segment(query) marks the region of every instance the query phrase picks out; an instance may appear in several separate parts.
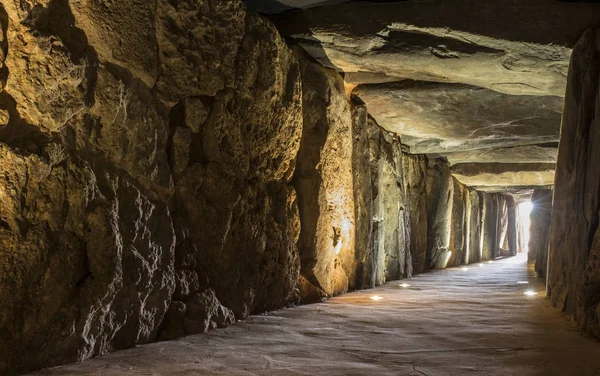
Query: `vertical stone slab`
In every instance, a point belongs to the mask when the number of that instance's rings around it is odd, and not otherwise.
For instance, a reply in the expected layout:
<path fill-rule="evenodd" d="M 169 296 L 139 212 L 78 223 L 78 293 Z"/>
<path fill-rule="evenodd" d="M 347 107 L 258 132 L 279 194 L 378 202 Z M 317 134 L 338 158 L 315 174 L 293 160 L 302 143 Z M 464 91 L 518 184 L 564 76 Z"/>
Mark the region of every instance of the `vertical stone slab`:
<path fill-rule="evenodd" d="M 515 199 L 511 196 L 506 196 L 507 216 L 507 235 L 508 251 L 511 256 L 516 256 L 518 252 L 518 216 L 517 207 Z"/>
<path fill-rule="evenodd" d="M 481 259 L 481 250 L 482 252 L 481 243 L 481 206 L 480 193 L 474 190 L 469 190 L 469 233 L 468 241 L 469 245 L 468 250 L 468 263 L 478 263 Z"/>
<path fill-rule="evenodd" d="M 415 155 L 405 154 L 403 164 L 405 188 L 407 196 L 410 201 L 409 205 L 410 225 L 410 251 L 412 259 L 412 264 L 413 274 L 418 274 L 424 271 L 426 266 L 427 242 L 427 228 L 428 224 L 427 215 L 427 199 L 426 176 L 426 157 L 422 155 Z"/>
<path fill-rule="evenodd" d="M 384 245 L 383 204 L 382 196 L 379 195 L 380 191 L 380 179 L 382 175 L 382 171 L 380 162 L 381 138 L 381 129 L 371 117 L 368 120 L 369 129 L 368 150 L 370 164 L 371 186 L 371 194 L 373 205 L 372 221 L 370 265 L 371 269 L 368 271 L 369 281 L 373 286 L 378 285 L 383 283 L 384 277 L 383 273 L 385 256 Z"/>
<path fill-rule="evenodd" d="M 384 232 L 383 244 L 385 269 L 383 282 L 390 280 L 397 279 L 399 274 L 400 264 L 401 240 L 399 236 L 400 218 L 400 205 L 402 198 L 402 193 L 399 177 L 401 169 L 399 163 L 400 146 L 388 132 L 382 131 L 380 159 L 381 172 L 379 194 L 383 207 L 382 216 Z"/>
<path fill-rule="evenodd" d="M 496 194 L 482 193 L 482 225 L 481 236 L 482 244 L 481 261 L 491 260 L 495 258 L 499 247 L 498 244 L 498 199 Z"/>
<path fill-rule="evenodd" d="M 552 206 L 552 190 L 546 189 L 535 189 L 531 201 L 533 205 L 530 215 L 529 254 L 529 258 L 535 260 L 535 269 L 539 277 L 546 277 L 547 270 L 549 230 Z"/>
<path fill-rule="evenodd" d="M 355 262 L 355 211 L 352 165 L 352 123 L 350 106 L 345 93 L 342 78 L 335 72 L 303 59 L 300 60 L 303 95 L 303 116 L 304 124 L 301 143 L 297 158 L 296 170 L 293 181 L 298 194 L 298 202 L 301 224 L 299 247 L 301 262 L 301 274 L 308 282 L 328 295 L 334 295 L 346 292 L 352 279 Z"/>
<path fill-rule="evenodd" d="M 374 247 L 375 283 L 378 284 L 412 275 L 412 256 L 410 252 L 410 227 L 409 204 L 406 197 L 402 163 L 403 157 L 399 138 L 382 129 L 379 133 L 379 142 L 373 144 L 373 152 L 377 171 L 371 176 L 376 178 L 373 189 L 374 212 L 373 229 Z"/>
<path fill-rule="evenodd" d="M 465 187 L 464 197 L 465 201 L 464 235 L 464 247 L 463 256 L 461 262 L 462 264 L 466 265 L 470 263 L 471 244 L 470 240 L 471 234 L 471 217 L 472 205 L 470 191 L 469 187 Z"/>
<path fill-rule="evenodd" d="M 368 151 L 369 143 L 369 130 L 368 113 L 365 105 L 361 103 L 352 105 L 352 133 L 353 137 L 352 158 L 353 187 L 354 191 L 355 229 L 355 276 L 350 282 L 350 288 L 359 289 L 373 287 L 369 273 L 373 269 L 372 248 L 371 250 L 372 241 L 371 237 L 373 225 L 373 201 L 372 197 L 370 160 Z"/>
<path fill-rule="evenodd" d="M 517 245 L 518 253 L 524 252 L 526 251 L 528 246 L 525 242 L 525 231 L 529 231 L 529 228 L 525 229 L 525 226 L 522 220 L 521 213 L 519 209 L 518 201 L 516 206 L 517 226 Z"/>
<path fill-rule="evenodd" d="M 507 196 L 502 194 L 497 194 L 498 202 L 498 221 L 497 223 L 498 227 L 497 231 L 498 241 L 498 248 L 496 251 L 495 257 L 502 255 L 507 255 L 506 253 L 508 250 L 507 236 L 508 224 L 507 201 Z"/>
<path fill-rule="evenodd" d="M 465 243 L 464 239 L 465 231 L 465 187 L 456 179 L 452 177 L 453 185 L 452 216 L 451 229 L 450 251 L 452 251 L 448 265 L 455 266 L 460 266 L 463 261 Z"/>
<path fill-rule="evenodd" d="M 427 258 L 426 264 L 428 268 L 446 268 L 450 257 L 450 253 L 449 249 L 450 243 L 452 212 L 453 188 L 452 178 L 448 164 L 440 159 L 428 159 L 427 164 L 427 191 L 428 197 L 427 201 L 428 235 Z"/>
<path fill-rule="evenodd" d="M 548 293 L 553 305 L 574 317 L 580 327 L 596 336 L 600 336 L 600 271 L 598 248 L 598 225 L 600 185 L 600 116 L 600 31 L 587 30 L 577 43 L 572 53 L 568 76 L 555 180 L 553 203 L 549 234 L 549 258 L 547 283 Z"/>

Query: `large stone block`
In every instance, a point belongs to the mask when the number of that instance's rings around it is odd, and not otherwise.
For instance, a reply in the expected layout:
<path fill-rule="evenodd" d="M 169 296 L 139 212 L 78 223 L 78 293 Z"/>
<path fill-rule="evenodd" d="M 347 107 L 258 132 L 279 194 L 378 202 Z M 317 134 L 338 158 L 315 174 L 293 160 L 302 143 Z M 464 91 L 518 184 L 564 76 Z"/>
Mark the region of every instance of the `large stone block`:
<path fill-rule="evenodd" d="M 299 243 L 302 276 L 309 282 L 327 295 L 336 295 L 347 291 L 351 282 L 355 277 L 355 210 L 352 166 L 353 128 L 350 105 L 345 93 L 342 79 L 337 73 L 301 58 L 303 113 L 304 121 L 301 146 L 298 152 L 294 184 L 297 191 L 300 216 L 302 226 Z"/>
<path fill-rule="evenodd" d="M 533 206 L 530 215 L 529 242 L 528 247 L 528 258 L 535 261 L 535 269 L 540 277 L 546 277 L 547 270 L 549 230 L 552 206 L 552 190 L 540 189 L 533 192 L 531 200 Z"/>
<path fill-rule="evenodd" d="M 405 154 L 403 162 L 405 188 L 407 197 L 410 201 L 410 248 L 414 275 L 424 271 L 426 267 L 426 261 L 428 233 L 428 222 L 426 177 L 427 169 L 426 157 L 422 155 L 417 155 Z"/>
<path fill-rule="evenodd" d="M 452 224 L 453 181 L 448 164 L 440 159 L 428 159 L 427 164 L 427 174 L 426 178 L 427 186 L 427 205 L 428 237 L 426 262 L 427 268 L 445 268 L 448 264 L 451 254 L 449 249 Z"/>
<path fill-rule="evenodd" d="M 600 31 L 587 30 L 574 48 L 570 64 L 563 117 L 549 234 L 549 252 L 547 286 L 549 296 L 553 305 L 575 319 L 579 327 L 600 338 L 600 279 L 598 275 L 598 254 L 597 249 L 600 184 L 600 147 L 600 107 L 598 100 L 600 93 Z"/>

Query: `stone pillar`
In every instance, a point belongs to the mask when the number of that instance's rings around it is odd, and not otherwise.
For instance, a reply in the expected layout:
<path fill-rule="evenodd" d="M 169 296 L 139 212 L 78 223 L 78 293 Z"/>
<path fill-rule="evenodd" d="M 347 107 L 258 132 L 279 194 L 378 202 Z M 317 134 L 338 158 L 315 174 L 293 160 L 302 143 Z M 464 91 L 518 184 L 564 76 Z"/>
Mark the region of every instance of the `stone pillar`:
<path fill-rule="evenodd" d="M 468 241 L 469 243 L 468 264 L 480 262 L 481 258 L 482 245 L 481 238 L 481 216 L 482 210 L 481 206 L 480 193 L 474 190 L 469 191 L 469 236 Z"/>
<path fill-rule="evenodd" d="M 587 30 L 573 49 L 568 76 L 555 180 L 552 212 L 550 221 L 547 290 L 553 306 L 574 317 L 579 327 L 595 336 L 600 338 L 600 232 L 598 228 L 600 185 L 600 38 L 600 31 Z"/>
<path fill-rule="evenodd" d="M 293 182 L 298 194 L 298 205 L 302 227 L 298 244 L 301 263 L 301 295 L 319 294 L 319 290 L 326 295 L 335 295 L 348 291 L 349 281 L 354 280 L 355 246 L 355 211 L 352 165 L 352 135 L 353 127 L 350 108 L 344 89 L 343 79 L 334 71 L 302 59 L 300 61 L 302 78 L 304 127 Z"/>
<path fill-rule="evenodd" d="M 356 238 L 355 245 L 355 276 L 350 282 L 350 288 L 355 289 L 370 288 L 374 286 L 374 268 L 372 254 L 373 207 L 371 165 L 369 149 L 369 139 L 373 130 L 368 118 L 367 108 L 362 104 L 353 104 L 352 109 L 352 133 L 353 137 L 352 152 L 352 170 L 354 195 L 355 229 Z M 379 129 L 373 129 L 378 133 Z"/>
<path fill-rule="evenodd" d="M 517 208 L 515 200 L 512 196 L 506 196 L 507 216 L 507 235 L 508 251 L 511 256 L 516 256 L 518 252 L 518 215 Z"/>
<path fill-rule="evenodd" d="M 533 194 L 531 200 L 533 207 L 530 216 L 530 233 L 528 249 L 528 258 L 535 260 L 535 269 L 539 277 L 545 277 L 547 272 L 548 246 L 548 232 L 550 224 L 550 220 L 552 207 L 552 190 L 548 189 L 536 189 Z"/>
<path fill-rule="evenodd" d="M 395 280 L 405 276 L 406 268 L 406 235 L 410 232 L 406 228 L 407 224 L 404 217 L 405 208 L 404 185 L 402 175 L 402 157 L 401 146 L 398 138 L 383 130 L 381 134 L 379 163 L 381 175 L 379 181 L 378 200 L 380 200 L 383 229 L 383 243 L 380 243 L 380 247 L 383 251 L 384 272 L 383 279 L 378 279 L 378 284 L 390 280 Z"/>
<path fill-rule="evenodd" d="M 495 257 L 504 256 L 508 255 L 507 233 L 508 227 L 507 199 L 507 196 L 502 194 L 497 194 L 498 210 L 497 234 L 498 242 L 498 246 L 495 251 Z"/>
<path fill-rule="evenodd" d="M 453 185 L 452 218 L 451 223 L 451 230 L 450 251 L 452 251 L 448 265 L 455 266 L 460 266 L 463 261 L 464 248 L 465 240 L 464 242 L 465 228 L 465 187 L 456 179 L 452 177 Z"/>
<path fill-rule="evenodd" d="M 427 203 L 428 219 L 428 231 L 427 264 L 428 268 L 445 268 L 448 263 L 450 255 L 449 247 L 450 243 L 452 213 L 453 187 L 452 178 L 448 164 L 440 159 L 429 159 L 427 163 L 427 187 L 428 199 Z"/>
<path fill-rule="evenodd" d="M 413 274 L 419 274 L 425 269 L 426 265 L 427 243 L 427 225 L 428 227 L 427 212 L 426 163 L 426 157 L 422 155 L 415 155 L 405 154 L 403 166 L 406 189 L 406 193 L 410 201 L 409 205 L 410 217 L 410 249 L 412 258 Z"/>
<path fill-rule="evenodd" d="M 482 203 L 482 227 L 481 231 L 482 245 L 482 255 L 481 260 L 484 261 L 495 259 L 499 247 L 498 236 L 498 199 L 496 194 L 482 193 L 483 202 Z"/>

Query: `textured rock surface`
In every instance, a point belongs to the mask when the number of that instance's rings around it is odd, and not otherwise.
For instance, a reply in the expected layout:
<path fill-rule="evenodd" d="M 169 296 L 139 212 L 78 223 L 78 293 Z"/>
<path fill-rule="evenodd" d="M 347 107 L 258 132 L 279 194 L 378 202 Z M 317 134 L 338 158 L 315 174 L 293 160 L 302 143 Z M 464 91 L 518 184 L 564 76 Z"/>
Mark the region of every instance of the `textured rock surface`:
<path fill-rule="evenodd" d="M 523 163 L 519 164 L 511 163 L 466 163 L 452 166 L 452 174 L 462 183 L 468 186 L 475 187 L 518 187 L 547 186 L 554 184 L 554 164 L 533 164 Z"/>
<path fill-rule="evenodd" d="M 598 164 L 600 160 L 600 106 L 597 101 L 600 94 L 600 80 L 598 68 L 600 64 L 600 32 L 589 30 L 584 34 L 573 51 L 569 73 L 557 166 L 557 171 L 549 233 L 549 260 L 547 281 L 548 291 L 552 304 L 574 318 L 578 323 L 579 327 L 596 336 L 600 336 L 600 283 L 598 259 L 598 220 L 600 188 L 600 172 Z"/>
<path fill-rule="evenodd" d="M 129 1 L 117 2 L 5 1 L 0 8 L 2 35 L 0 59 L 0 158 L 3 167 L 0 176 L 0 296 L 4 304 L 0 311 L 0 374 L 11 374 L 50 365 L 82 359 L 161 338 L 170 338 L 228 324 L 250 312 L 281 306 L 293 300 L 300 269 L 296 243 L 300 229 L 294 189 L 290 185 L 302 129 L 301 92 L 298 64 L 272 24 L 260 17 L 246 13 L 240 0 L 216 4 L 186 2 L 150 4 Z"/>
<path fill-rule="evenodd" d="M 528 247 L 528 258 L 535 261 L 535 269 L 538 275 L 545 278 L 547 270 L 549 230 L 552 206 L 552 190 L 544 189 L 534 190 L 531 200 L 533 206 L 530 215 L 529 242 Z"/>
<path fill-rule="evenodd" d="M 448 165 L 440 159 L 429 159 L 427 162 L 427 173 L 426 177 L 427 187 L 427 213 L 428 227 L 427 258 L 426 262 L 427 268 L 446 268 L 451 255 L 450 249 L 449 251 L 452 221 L 453 180 Z"/>
<path fill-rule="evenodd" d="M 301 273 L 306 280 L 329 296 L 347 292 L 350 282 L 354 280 L 355 244 L 354 195 L 352 165 L 352 137 L 353 127 L 349 103 L 345 94 L 342 78 L 334 72 L 303 59 L 301 64 L 302 78 L 303 113 L 304 125 L 301 146 L 298 154 L 294 184 L 298 193 L 298 200 L 302 225 L 299 244 L 301 263 Z"/>
<path fill-rule="evenodd" d="M 492 260 L 496 258 L 499 252 L 498 229 L 499 213 L 498 194 L 482 193 L 481 199 L 482 211 L 481 216 L 482 220 L 481 229 L 481 239 L 482 243 L 481 252 L 481 261 Z"/>
<path fill-rule="evenodd" d="M 376 216 L 380 222 L 379 226 L 382 230 L 381 236 L 378 240 L 378 253 L 383 260 L 385 273 L 378 273 L 377 278 L 378 284 L 412 275 L 412 263 L 410 249 L 410 214 L 405 195 L 402 163 L 403 155 L 399 138 L 391 135 L 383 130 L 380 137 L 379 164 L 379 184 L 375 198 L 377 207 Z"/>
<path fill-rule="evenodd" d="M 465 262 L 464 258 L 465 254 L 465 235 L 468 236 L 466 226 L 465 228 L 466 221 L 465 206 L 466 208 L 465 197 L 467 190 L 460 182 L 453 178 L 453 189 L 452 212 L 451 229 L 450 250 L 452 254 L 449 261 L 449 265 L 455 266 L 459 266 Z"/>
<path fill-rule="evenodd" d="M 480 198 L 483 193 L 480 193 L 474 190 L 470 190 L 468 194 L 467 208 L 469 232 L 468 233 L 468 254 L 467 263 L 475 263 L 480 261 L 482 257 L 482 245 L 483 241 L 482 236 L 482 203 Z"/>
<path fill-rule="evenodd" d="M 509 256 L 516 256 L 519 251 L 518 246 L 518 233 L 519 227 L 517 222 L 519 221 L 517 205 L 515 199 L 511 196 L 506 196 L 507 214 L 507 230 L 506 241 L 508 246 Z"/>
<path fill-rule="evenodd" d="M 571 49 L 585 28 L 596 24 L 600 5 L 538 0 L 525 4 L 510 2 L 483 1 L 475 2 L 461 0 L 435 1 L 378 2 L 355 2 L 283 14 L 273 18 L 281 31 L 323 64 L 343 72 L 348 89 L 359 95 L 382 126 L 399 134 L 412 153 L 431 153 L 449 157 L 452 164 L 476 162 L 485 163 L 554 163 L 566 77 Z M 512 171 L 496 172 L 492 168 L 482 180 L 497 180 L 493 185 L 511 186 L 552 185 L 553 178 L 548 171 L 541 175 L 516 174 Z M 480 187 L 480 182 L 460 181 L 467 185 Z M 479 16 L 467 19 L 465 13 Z"/>
<path fill-rule="evenodd" d="M 405 188 L 410 202 L 410 247 L 414 274 L 418 274 L 424 271 L 427 265 L 426 261 L 428 233 L 427 187 L 426 186 L 427 162 L 425 157 L 421 155 L 405 155 L 403 164 Z"/>
<path fill-rule="evenodd" d="M 474 3 L 462 0 L 447 1 L 380 3 L 359 2 L 288 13 L 277 18 L 276 22 L 286 36 L 292 36 L 311 54 L 325 64 L 347 72 L 368 73 L 372 76 L 405 78 L 429 81 L 464 83 L 510 94 L 563 95 L 570 48 L 574 45 L 582 30 L 598 21 L 593 17 L 599 6 L 558 3 L 547 0 L 536 0 L 525 5 L 488 0 Z M 465 14 L 479 14 L 465 22 Z M 512 27 L 505 27 L 508 19 Z"/>
<path fill-rule="evenodd" d="M 526 145 L 558 141 L 563 99 L 557 96 L 532 96 L 510 95 L 487 89 L 460 84 L 450 84 L 407 80 L 397 83 L 370 85 L 361 85 L 354 91 L 367 105 L 371 113 L 384 128 L 402 135 L 403 143 L 409 146 L 412 153 L 444 153 L 491 147 Z"/>
<path fill-rule="evenodd" d="M 0 195 L 2 206 L 0 221 L 0 294 L 3 304 L 0 315 L 0 370 L 4 374 L 82 359 L 155 339 L 175 286 L 173 263 L 174 231 L 166 204 L 147 198 L 125 174 L 106 172 L 97 176 L 90 165 L 82 160 L 75 162 L 66 154 L 51 152 L 44 156 L 24 154 L 7 146 L 0 146 L 0 159 L 3 169 L 0 179 Z M 36 350 L 25 358 L 21 354 L 32 349 Z"/>
<path fill-rule="evenodd" d="M 183 171 L 175 179 L 176 192 L 174 209 L 177 230 L 180 235 L 176 252 L 178 269 L 194 271 L 201 275 L 205 273 L 219 300 L 234 312 L 237 318 L 242 318 L 250 313 L 284 305 L 292 299 L 299 272 L 298 252 L 296 246 L 300 224 L 298 215 L 295 190 L 290 184 L 302 132 L 301 89 L 299 66 L 273 26 L 262 18 L 250 14 L 246 17 L 244 36 L 239 47 L 233 87 L 221 90 L 213 97 L 189 97 L 172 108 L 170 116 L 170 126 L 174 135 L 171 150 L 185 154 Z M 180 130 L 190 135 L 187 150 L 173 143 Z M 207 117 L 199 116 L 202 106 L 206 107 Z M 177 93 L 182 98 L 188 94 L 185 90 Z"/>
<path fill-rule="evenodd" d="M 366 106 L 357 103 L 352 105 L 352 135 L 353 139 L 352 150 L 352 162 L 355 222 L 355 252 L 356 272 L 354 280 L 349 281 L 352 289 L 375 287 L 375 268 L 372 250 L 374 241 L 373 230 L 374 226 L 373 219 L 374 212 L 372 167 L 375 156 L 370 152 L 372 143 L 378 143 L 379 128 L 369 119 Z"/>
<path fill-rule="evenodd" d="M 444 154 L 451 165 L 467 163 L 530 163 L 551 164 L 556 163 L 557 151 L 558 143 L 553 143 L 538 146 L 534 145 L 499 148 L 489 148 L 449 153 Z"/>

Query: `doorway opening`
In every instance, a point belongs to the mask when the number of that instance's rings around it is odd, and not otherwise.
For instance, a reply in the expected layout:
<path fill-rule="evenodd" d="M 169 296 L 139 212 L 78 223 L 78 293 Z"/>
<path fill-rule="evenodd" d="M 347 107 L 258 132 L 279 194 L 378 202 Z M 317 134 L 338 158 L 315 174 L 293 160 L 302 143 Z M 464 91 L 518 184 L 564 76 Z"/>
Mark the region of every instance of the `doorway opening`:
<path fill-rule="evenodd" d="M 530 232 L 530 215 L 533 208 L 533 203 L 530 201 L 524 201 L 519 204 L 518 209 L 519 214 L 520 218 L 519 217 L 522 227 L 521 234 L 523 237 L 523 241 L 522 252 L 527 255 L 529 242 Z"/>

